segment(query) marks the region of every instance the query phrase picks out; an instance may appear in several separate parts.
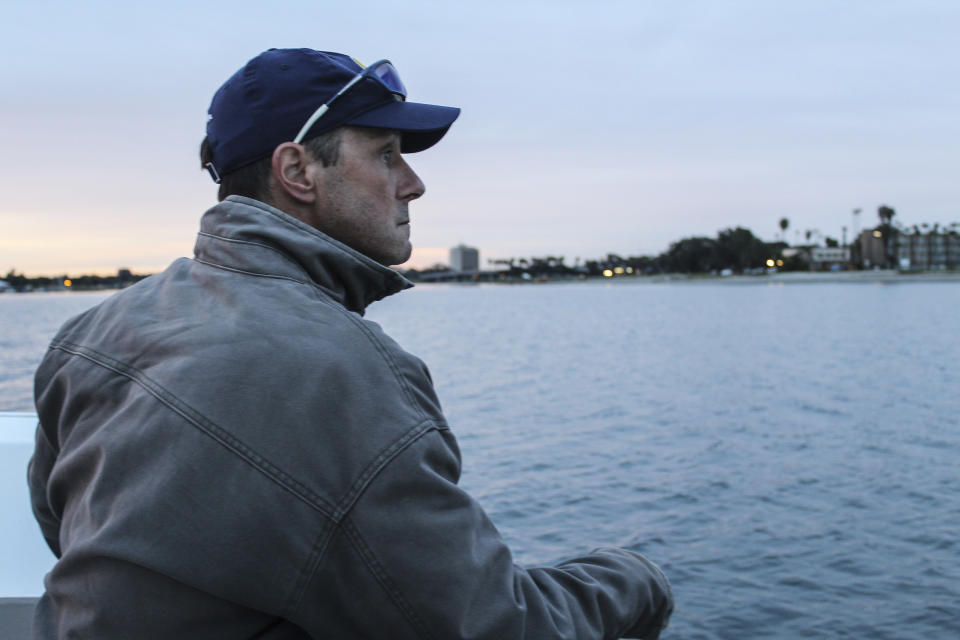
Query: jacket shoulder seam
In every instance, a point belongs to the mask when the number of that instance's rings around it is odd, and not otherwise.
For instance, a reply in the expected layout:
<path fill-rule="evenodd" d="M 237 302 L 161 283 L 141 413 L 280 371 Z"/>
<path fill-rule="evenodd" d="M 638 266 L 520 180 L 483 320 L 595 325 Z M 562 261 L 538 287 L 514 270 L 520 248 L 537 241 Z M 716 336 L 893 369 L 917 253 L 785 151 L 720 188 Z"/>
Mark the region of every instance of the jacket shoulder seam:
<path fill-rule="evenodd" d="M 374 460 L 367 464 L 360 475 L 349 488 L 339 502 L 332 516 L 337 523 L 343 519 L 376 476 L 395 458 L 413 443 L 425 434 L 433 430 L 440 430 L 445 428 L 436 424 L 431 420 L 425 420 L 405 430 L 401 435 L 383 448 Z"/>
<path fill-rule="evenodd" d="M 358 530 L 349 519 L 345 519 L 340 527 L 350 544 L 360 557 L 363 563 L 393 603 L 399 609 L 403 616 L 418 633 L 420 637 L 431 640 L 435 637 L 428 629 L 425 622 L 391 580 L 385 569 L 376 557 L 372 549 L 368 546 Z"/>
<path fill-rule="evenodd" d="M 87 360 L 98 366 L 108 369 L 134 382 L 176 414 L 200 431 L 299 500 L 328 518 L 332 518 L 334 508 L 323 497 L 316 494 L 234 436 L 181 400 L 161 385 L 139 370 L 88 347 L 62 340 L 53 342 L 49 347 Z"/>
<path fill-rule="evenodd" d="M 372 462 L 368 464 L 360 476 L 347 491 L 339 502 L 334 515 L 337 521 L 352 508 L 353 504 L 369 483 L 389 461 L 422 435 L 431 429 L 448 430 L 448 425 L 433 419 L 416 402 L 406 378 L 402 375 L 396 362 L 386 347 L 365 324 L 364 321 L 345 309 L 323 299 L 321 302 L 338 311 L 359 331 L 363 334 L 389 368 L 393 378 L 403 394 L 407 404 L 419 418 L 419 422 L 404 430 L 401 436 L 394 440 L 384 448 Z"/>
<path fill-rule="evenodd" d="M 440 427 L 429 421 L 408 430 L 399 438 L 385 448 L 374 462 L 366 466 L 361 477 L 352 486 L 338 506 L 333 521 L 336 528 L 353 527 L 349 522 L 349 514 L 362 494 L 381 471 L 412 444 L 431 431 L 447 430 L 447 427 Z M 328 533 L 322 533 L 315 543 L 310 556 L 301 573 L 287 611 L 293 611 L 300 603 L 312 578 L 320 564 L 327 546 L 333 535 L 332 531 Z"/>
<path fill-rule="evenodd" d="M 332 304 L 328 301 L 324 301 L 330 306 L 336 309 L 363 334 L 387 365 L 394 379 L 400 388 L 408 404 L 423 421 L 430 418 L 417 403 L 412 393 L 408 382 L 401 372 L 393 356 L 383 343 L 366 325 L 364 320 L 346 309 Z"/>
<path fill-rule="evenodd" d="M 327 548 L 337 529 L 337 524 L 334 522 L 334 526 L 324 527 L 315 539 L 306 562 L 300 570 L 296 581 L 289 593 L 282 615 L 290 618 L 301 601 L 310 581 L 321 561 Z"/>

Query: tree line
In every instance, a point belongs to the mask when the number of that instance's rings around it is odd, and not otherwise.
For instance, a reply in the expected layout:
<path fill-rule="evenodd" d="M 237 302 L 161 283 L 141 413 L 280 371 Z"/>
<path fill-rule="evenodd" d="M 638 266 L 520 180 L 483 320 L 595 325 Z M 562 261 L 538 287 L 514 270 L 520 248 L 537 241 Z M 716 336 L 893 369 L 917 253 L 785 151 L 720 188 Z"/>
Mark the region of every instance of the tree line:
<path fill-rule="evenodd" d="M 611 253 L 603 258 L 581 261 L 578 257 L 572 265 L 567 264 L 564 256 L 492 259 L 487 261 L 510 276 L 521 276 L 526 273 L 533 277 L 580 276 L 602 276 L 606 270 L 618 273 L 636 273 L 649 275 L 675 273 L 693 274 L 730 272 L 740 274 L 763 269 L 770 259 L 781 260 L 777 267 L 782 270 L 807 269 L 807 264 L 798 257 L 782 259 L 782 251 L 787 245 L 783 242 L 768 243 L 758 238 L 747 228 L 735 227 L 719 231 L 715 238 L 700 236 L 689 237 L 673 242 L 665 252 L 655 256 L 622 256 Z"/>
<path fill-rule="evenodd" d="M 126 269 L 121 269 L 113 276 L 83 275 L 71 278 L 67 275 L 57 276 L 45 276 L 29 277 L 11 268 L 3 278 L 15 291 L 31 291 L 55 289 L 66 287 L 76 290 L 92 290 L 122 288 L 137 282 L 148 276 L 144 274 L 135 274 Z"/>

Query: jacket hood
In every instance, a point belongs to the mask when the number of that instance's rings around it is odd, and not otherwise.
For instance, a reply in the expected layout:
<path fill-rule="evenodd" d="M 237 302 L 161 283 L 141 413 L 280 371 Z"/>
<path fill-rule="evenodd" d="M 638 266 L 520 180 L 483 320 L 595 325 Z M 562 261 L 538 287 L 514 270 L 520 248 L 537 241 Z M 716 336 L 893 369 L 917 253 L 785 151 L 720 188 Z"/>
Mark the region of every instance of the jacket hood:
<path fill-rule="evenodd" d="M 239 196 L 230 196 L 203 214 L 194 253 L 197 261 L 237 271 L 312 283 L 321 287 L 350 310 L 362 314 L 370 303 L 414 286 L 402 275 L 280 210 L 257 200 Z"/>

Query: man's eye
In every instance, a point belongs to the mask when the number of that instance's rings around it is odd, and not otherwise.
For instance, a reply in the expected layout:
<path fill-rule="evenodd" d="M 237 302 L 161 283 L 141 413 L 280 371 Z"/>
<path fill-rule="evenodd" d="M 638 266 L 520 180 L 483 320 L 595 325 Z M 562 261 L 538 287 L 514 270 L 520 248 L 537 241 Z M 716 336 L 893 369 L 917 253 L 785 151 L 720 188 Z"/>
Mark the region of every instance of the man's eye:
<path fill-rule="evenodd" d="M 381 157 L 384 162 L 389 164 L 393 160 L 394 152 L 391 148 L 382 152 Z"/>

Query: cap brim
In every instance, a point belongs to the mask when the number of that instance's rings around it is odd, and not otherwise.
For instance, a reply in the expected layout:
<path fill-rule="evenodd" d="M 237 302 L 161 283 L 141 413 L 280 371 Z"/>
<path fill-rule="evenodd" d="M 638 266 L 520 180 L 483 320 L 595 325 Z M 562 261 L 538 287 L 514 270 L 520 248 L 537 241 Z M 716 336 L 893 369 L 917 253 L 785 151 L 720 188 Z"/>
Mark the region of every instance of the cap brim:
<path fill-rule="evenodd" d="M 349 119 L 343 124 L 396 130 L 402 133 L 401 149 L 402 153 L 412 153 L 424 150 L 438 143 L 461 112 L 459 108 L 417 103 L 397 101 Z"/>

